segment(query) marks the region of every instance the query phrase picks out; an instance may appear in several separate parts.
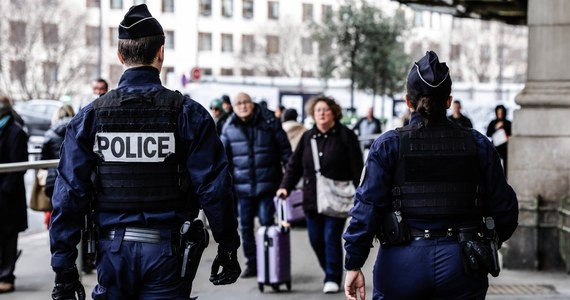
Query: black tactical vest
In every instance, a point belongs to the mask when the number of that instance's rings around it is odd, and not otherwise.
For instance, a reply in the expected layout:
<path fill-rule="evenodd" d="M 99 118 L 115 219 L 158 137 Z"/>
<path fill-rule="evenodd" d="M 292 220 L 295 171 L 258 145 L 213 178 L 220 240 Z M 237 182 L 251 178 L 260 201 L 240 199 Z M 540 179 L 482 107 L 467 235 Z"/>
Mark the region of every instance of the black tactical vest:
<path fill-rule="evenodd" d="M 394 198 L 393 206 L 395 210 L 400 210 L 404 216 L 423 218 L 469 217 L 482 215 L 483 205 L 482 175 L 478 165 L 476 144 L 469 130 L 449 123 L 427 126 L 415 124 L 397 129 L 400 137 L 399 158 L 397 165 L 394 187 L 392 191 Z"/>
<path fill-rule="evenodd" d="M 93 106 L 96 116 L 96 133 L 94 150 L 99 156 L 96 173 L 95 185 L 94 208 L 100 211 L 152 211 L 177 209 L 185 207 L 186 201 L 187 178 L 182 153 L 185 153 L 177 131 L 177 122 L 184 98 L 180 93 L 164 90 L 142 94 L 126 94 L 113 90 L 95 101 Z"/>

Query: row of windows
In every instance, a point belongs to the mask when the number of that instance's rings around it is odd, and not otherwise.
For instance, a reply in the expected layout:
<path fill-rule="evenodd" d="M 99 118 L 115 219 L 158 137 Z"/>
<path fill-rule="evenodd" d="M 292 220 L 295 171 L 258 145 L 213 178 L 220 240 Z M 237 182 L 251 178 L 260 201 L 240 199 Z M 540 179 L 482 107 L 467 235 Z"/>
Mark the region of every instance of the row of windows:
<path fill-rule="evenodd" d="M 255 14 L 254 9 L 254 0 L 242 0 L 242 17 L 245 19 L 253 19 Z M 267 18 L 271 20 L 279 20 L 279 1 L 267 1 Z M 232 18 L 234 15 L 234 0 L 222 0 L 221 12 L 221 16 L 227 18 Z M 212 16 L 213 12 L 212 5 L 212 0 L 200 0 L 199 11 L 200 15 L 205 17 Z M 312 21 L 314 17 L 313 9 L 314 5 L 310 3 L 304 3 L 302 6 L 302 20 L 305 22 Z M 321 20 L 324 21 L 331 18 L 332 14 L 332 5 L 322 5 L 322 15 Z"/>
<path fill-rule="evenodd" d="M 170 12 L 170 13 L 174 12 L 174 0 L 162 0 L 162 6 L 161 4 L 162 10 L 162 12 Z M 120 0 L 109 0 L 109 5 L 111 9 L 123 9 L 124 5 L 126 1 Z M 101 0 L 86 0 L 86 7 L 99 7 L 101 3 Z M 132 0 L 132 5 L 146 4 L 146 0 Z"/>
<path fill-rule="evenodd" d="M 262 46 L 257 44 L 254 35 L 248 34 L 241 34 L 241 53 L 247 54 L 248 53 L 254 53 L 262 50 Z M 280 37 L 276 35 L 265 35 L 265 52 L 268 54 L 277 54 L 280 50 Z M 212 40 L 212 33 L 198 32 L 198 51 L 213 51 Z M 234 52 L 234 41 L 233 34 L 221 33 L 221 52 Z M 313 55 L 313 40 L 310 38 L 300 38 L 302 54 L 309 55 Z"/>
<path fill-rule="evenodd" d="M 9 21 L 10 31 L 9 39 L 10 43 L 17 45 L 21 45 L 25 43 L 26 39 L 27 23 L 23 21 Z M 43 23 L 41 28 L 42 34 L 42 40 L 44 44 L 49 45 L 56 45 L 59 41 L 58 25 L 54 23 Z"/>
<path fill-rule="evenodd" d="M 22 60 L 14 60 L 10 62 L 10 80 L 14 81 L 26 82 L 27 66 L 26 61 Z M 42 69 L 44 81 L 46 83 L 53 83 L 57 82 L 58 72 L 58 63 L 54 62 L 48 62 L 42 62 Z"/>

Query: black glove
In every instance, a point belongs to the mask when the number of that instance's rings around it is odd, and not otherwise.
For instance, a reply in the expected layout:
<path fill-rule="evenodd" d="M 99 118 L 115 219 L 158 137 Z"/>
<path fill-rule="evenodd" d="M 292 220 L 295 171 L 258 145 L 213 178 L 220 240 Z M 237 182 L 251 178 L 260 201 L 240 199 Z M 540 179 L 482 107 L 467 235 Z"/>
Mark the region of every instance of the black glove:
<path fill-rule="evenodd" d="M 239 263 L 237 259 L 237 255 L 236 251 L 229 252 L 218 246 L 218 252 L 216 257 L 213 262 L 211 270 L 211 274 L 209 280 L 215 285 L 222 285 L 231 284 L 235 282 L 240 275 L 241 269 Z M 222 272 L 218 273 L 220 266 L 223 268 Z"/>
<path fill-rule="evenodd" d="M 493 255 L 492 251 L 491 246 L 483 242 L 475 241 L 464 241 L 460 243 L 462 249 L 464 261 L 464 267 L 468 274 L 476 276 L 486 276 L 493 268 Z"/>
<path fill-rule="evenodd" d="M 76 265 L 75 267 L 60 270 L 56 270 L 55 285 L 52 291 L 52 299 L 57 300 L 85 300 L 86 294 L 84 288 L 79 280 L 79 275 Z"/>

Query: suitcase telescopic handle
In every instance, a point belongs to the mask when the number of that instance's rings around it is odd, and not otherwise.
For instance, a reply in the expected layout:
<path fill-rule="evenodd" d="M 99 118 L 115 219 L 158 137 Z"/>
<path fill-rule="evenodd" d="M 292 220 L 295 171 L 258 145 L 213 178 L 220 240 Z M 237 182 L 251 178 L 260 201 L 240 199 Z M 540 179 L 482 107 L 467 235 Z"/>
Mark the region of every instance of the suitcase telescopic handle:
<path fill-rule="evenodd" d="M 290 225 L 287 220 L 287 213 L 286 204 L 284 199 L 279 199 L 278 202 L 279 203 L 278 208 L 278 225 L 281 231 L 284 232 L 289 230 Z"/>

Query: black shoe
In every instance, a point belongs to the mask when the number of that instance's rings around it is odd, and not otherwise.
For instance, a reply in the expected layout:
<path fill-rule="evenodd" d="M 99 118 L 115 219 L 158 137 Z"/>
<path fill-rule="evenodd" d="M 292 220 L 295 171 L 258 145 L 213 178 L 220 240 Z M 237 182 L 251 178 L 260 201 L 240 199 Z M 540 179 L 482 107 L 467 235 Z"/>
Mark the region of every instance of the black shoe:
<path fill-rule="evenodd" d="M 254 265 L 250 266 L 247 266 L 246 268 L 241 275 L 241 278 L 247 278 L 256 277 L 257 275 L 257 267 Z"/>

